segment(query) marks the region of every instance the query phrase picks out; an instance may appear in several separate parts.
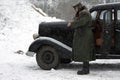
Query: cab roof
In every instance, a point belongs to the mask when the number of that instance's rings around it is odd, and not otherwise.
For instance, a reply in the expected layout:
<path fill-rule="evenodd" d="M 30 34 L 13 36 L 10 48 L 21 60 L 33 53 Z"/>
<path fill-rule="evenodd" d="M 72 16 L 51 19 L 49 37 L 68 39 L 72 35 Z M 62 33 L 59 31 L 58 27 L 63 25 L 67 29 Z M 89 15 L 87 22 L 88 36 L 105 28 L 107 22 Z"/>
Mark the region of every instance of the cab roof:
<path fill-rule="evenodd" d="M 120 2 L 116 2 L 118 3 L 111 3 L 103 4 L 99 4 L 95 6 L 93 6 L 90 10 L 90 12 L 97 10 L 101 10 L 112 9 L 120 9 Z"/>

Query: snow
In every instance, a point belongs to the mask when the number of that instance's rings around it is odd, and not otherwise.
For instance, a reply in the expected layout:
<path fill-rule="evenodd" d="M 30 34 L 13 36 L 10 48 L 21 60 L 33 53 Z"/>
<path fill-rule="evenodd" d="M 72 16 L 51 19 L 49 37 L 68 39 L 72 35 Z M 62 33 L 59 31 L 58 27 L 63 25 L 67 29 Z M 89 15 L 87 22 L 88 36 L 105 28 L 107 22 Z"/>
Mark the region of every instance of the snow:
<path fill-rule="evenodd" d="M 31 7 L 31 2 L 30 4 L 29 0 L 0 0 L 0 80 L 119 80 L 120 76 L 120 60 L 99 60 L 89 63 L 91 64 L 90 69 L 91 71 L 89 75 L 77 75 L 77 70 L 81 69 L 82 66 L 81 63 L 77 62 L 72 62 L 71 64 L 67 64 L 65 65 L 61 64 L 57 70 L 52 69 L 51 71 L 42 70 L 36 63 L 35 57 L 29 57 L 24 54 L 19 54 L 15 53 L 19 50 L 23 50 L 21 51 L 25 52 L 27 51 L 30 44 L 33 40 L 32 38 L 32 34 L 37 32 L 39 23 L 45 21 L 59 21 L 59 19 L 48 17 L 44 17 L 42 16 L 38 13 Z"/>

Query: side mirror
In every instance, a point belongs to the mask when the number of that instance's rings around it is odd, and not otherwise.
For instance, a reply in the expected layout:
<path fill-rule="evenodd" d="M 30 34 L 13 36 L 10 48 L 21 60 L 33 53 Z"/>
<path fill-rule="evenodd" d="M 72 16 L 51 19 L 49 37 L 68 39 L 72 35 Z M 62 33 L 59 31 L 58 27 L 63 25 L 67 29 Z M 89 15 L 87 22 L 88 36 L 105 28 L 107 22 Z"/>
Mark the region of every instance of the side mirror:
<path fill-rule="evenodd" d="M 107 25 L 111 24 L 112 20 L 112 16 L 110 15 L 112 15 L 110 11 L 106 11 L 104 14 L 103 18 L 105 26 L 106 25 Z"/>

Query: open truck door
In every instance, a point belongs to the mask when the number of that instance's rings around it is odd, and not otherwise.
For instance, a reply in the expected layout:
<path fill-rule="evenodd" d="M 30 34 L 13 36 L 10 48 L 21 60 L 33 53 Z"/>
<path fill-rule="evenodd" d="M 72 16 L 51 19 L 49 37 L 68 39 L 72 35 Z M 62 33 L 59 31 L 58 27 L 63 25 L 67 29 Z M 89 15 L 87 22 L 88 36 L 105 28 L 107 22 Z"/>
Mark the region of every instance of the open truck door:
<path fill-rule="evenodd" d="M 112 36 L 113 32 L 112 34 L 113 28 L 112 24 L 111 26 L 112 22 L 112 11 L 111 10 L 109 11 L 110 10 L 105 10 L 103 14 L 103 26 L 101 36 L 101 41 L 102 39 L 101 44 L 101 48 L 102 56 L 106 57 L 109 53 L 112 46 Z"/>

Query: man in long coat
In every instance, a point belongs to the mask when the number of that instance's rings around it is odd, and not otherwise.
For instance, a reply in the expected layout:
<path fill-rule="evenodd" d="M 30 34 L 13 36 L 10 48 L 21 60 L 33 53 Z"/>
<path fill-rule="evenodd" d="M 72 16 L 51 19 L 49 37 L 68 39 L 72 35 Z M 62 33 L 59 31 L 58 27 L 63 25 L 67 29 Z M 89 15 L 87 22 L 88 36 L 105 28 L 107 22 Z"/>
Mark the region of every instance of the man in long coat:
<path fill-rule="evenodd" d="M 93 34 L 90 27 L 92 22 L 91 15 L 90 13 L 85 6 L 80 3 L 79 3 L 74 6 L 73 7 L 76 13 L 74 19 L 74 21 L 73 22 L 69 22 L 67 26 L 70 27 L 71 27 L 75 28 L 73 40 L 73 51 L 72 49 L 73 55 L 73 60 L 76 61 L 83 62 L 83 68 L 82 70 L 77 72 L 79 74 L 88 74 L 89 72 L 89 61 L 93 60 L 93 45 L 94 47 L 93 42 Z"/>

